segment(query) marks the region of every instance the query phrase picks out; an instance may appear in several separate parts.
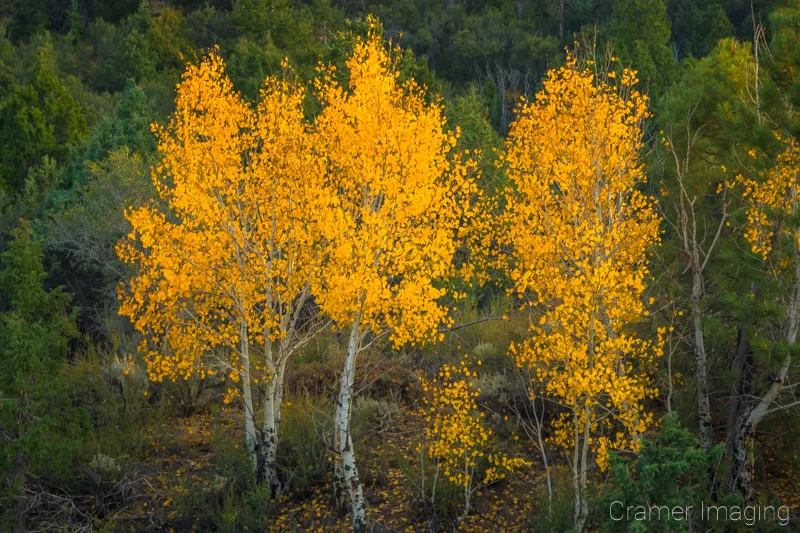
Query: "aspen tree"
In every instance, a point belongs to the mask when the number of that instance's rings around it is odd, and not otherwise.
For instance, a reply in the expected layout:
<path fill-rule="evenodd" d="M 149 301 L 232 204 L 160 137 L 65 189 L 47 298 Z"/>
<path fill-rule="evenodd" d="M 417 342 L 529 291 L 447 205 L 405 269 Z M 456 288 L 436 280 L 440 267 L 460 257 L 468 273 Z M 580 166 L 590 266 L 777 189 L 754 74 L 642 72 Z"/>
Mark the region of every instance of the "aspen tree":
<path fill-rule="evenodd" d="M 316 144 L 327 159 L 327 194 L 331 194 L 333 208 L 320 226 L 330 252 L 314 293 L 320 308 L 341 328 L 349 328 L 349 340 L 339 388 L 334 425 L 335 436 L 337 492 L 347 489 L 354 531 L 365 531 L 366 505 L 357 468 L 350 426 L 357 355 L 376 339 L 388 335 L 395 347 L 434 338 L 440 325 L 449 323 L 446 308 L 439 302 L 446 291 L 436 281 L 450 276 L 466 218 L 470 215 L 469 195 L 477 190 L 471 175 L 475 165 L 452 154 L 458 135 L 446 131 L 441 102 L 427 104 L 421 87 L 413 80 L 399 82 L 398 49 L 385 46 L 373 19 L 368 37 L 355 40 L 354 49 L 346 64 L 350 76 L 347 88 L 336 82 L 334 66 L 320 66 L 316 87 L 323 109 L 315 122 Z"/>
<path fill-rule="evenodd" d="M 299 322 L 311 289 L 311 279 L 323 250 L 315 233 L 314 215 L 323 210 L 319 193 L 323 173 L 322 160 L 312 154 L 302 108 L 304 91 L 286 78 L 267 78 L 257 108 L 243 101 L 226 76 L 222 59 L 215 50 L 197 65 L 188 65 L 178 89 L 175 110 L 166 128 L 154 127 L 161 156 L 152 173 L 161 202 L 125 213 L 134 230 L 116 247 L 120 258 L 138 267 L 138 272 L 120 292 L 122 314 L 129 317 L 144 338 L 141 345 L 151 380 L 186 379 L 223 373 L 238 384 L 243 403 L 247 447 L 260 481 L 272 484 L 284 371 L 288 358 L 318 330 L 314 319 L 300 329 Z M 262 428 L 257 428 L 256 411 L 259 402 L 265 407 Z"/>
<path fill-rule="evenodd" d="M 518 366 L 529 370 L 535 382 L 542 384 L 546 395 L 564 407 L 554 421 L 552 441 L 570 451 L 575 494 L 574 523 L 578 531 L 583 530 L 588 512 L 586 488 L 592 457 L 599 468 L 605 469 L 609 450 L 636 449 L 638 437 L 653 424 L 652 414 L 644 410 L 644 401 L 657 393 L 650 380 L 661 345 L 636 336 L 627 327 L 647 314 L 642 295 L 648 273 L 647 251 L 658 241 L 658 220 L 651 200 L 636 189 L 645 178 L 639 158 L 642 123 L 647 113 L 647 98 L 634 89 L 636 74 L 625 69 L 615 84 L 616 72 L 598 73 L 590 60 L 584 68 L 570 55 L 564 67 L 549 71 L 542 90 L 533 102 L 522 102 L 508 136 L 505 162 L 511 185 L 507 191 L 506 239 L 511 252 L 509 269 L 514 291 L 542 312 L 541 319 L 530 327 L 530 338 L 511 346 L 510 354 Z"/>
<path fill-rule="evenodd" d="M 424 449 L 419 450 L 433 460 L 448 481 L 463 489 L 464 505 L 461 515 L 457 517 L 454 527 L 466 520 L 471 508 L 472 497 L 479 488 L 502 479 L 524 467 L 530 467 L 532 463 L 520 458 L 509 457 L 501 453 L 492 453 L 492 431 L 483 420 L 484 414 L 478 409 L 477 398 L 481 394 L 475 383 L 478 373 L 470 370 L 466 358 L 459 365 L 443 364 L 434 380 L 421 379 L 424 393 L 422 414 L 426 421 Z M 480 471 L 483 475 L 478 477 Z"/>

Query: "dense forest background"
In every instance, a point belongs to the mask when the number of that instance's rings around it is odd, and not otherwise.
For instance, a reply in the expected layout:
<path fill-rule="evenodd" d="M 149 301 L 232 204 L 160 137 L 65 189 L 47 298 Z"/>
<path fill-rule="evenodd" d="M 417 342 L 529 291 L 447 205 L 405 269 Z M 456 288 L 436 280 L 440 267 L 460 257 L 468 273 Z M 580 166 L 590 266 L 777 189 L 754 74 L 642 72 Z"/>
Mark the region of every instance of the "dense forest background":
<path fill-rule="evenodd" d="M 781 247 L 778 229 L 771 250 L 785 254 L 765 262 L 744 236 L 749 203 L 731 184 L 730 204 L 719 193 L 740 174 L 761 182 L 783 159 L 782 143 L 800 135 L 796 105 L 800 95 L 800 3 L 788 0 L 116 0 L 0 0 L 0 395 L 0 531 L 347 531 L 349 521 L 331 498 L 331 424 L 337 378 L 347 344 L 346 331 L 324 332 L 289 361 L 277 461 L 281 481 L 270 488 L 252 478 L 234 384 L 224 376 L 151 382 L 139 351 L 140 335 L 119 312 L 118 286 L 134 274 L 134 267 L 119 260 L 114 246 L 132 230 L 122 212 L 157 197 L 149 171 L 159 157 L 151 124 L 165 124 L 175 109 L 175 91 L 186 66 L 217 45 L 233 84 L 248 100 L 257 101 L 264 78 L 282 73 L 285 57 L 303 82 L 313 81 L 320 61 L 343 69 L 355 36 L 367 34 L 369 14 L 381 22 L 384 38 L 403 48 L 400 76 L 423 84 L 431 101 L 441 96 L 449 130 L 460 129 L 459 148 L 479 151 L 480 187 L 488 195 L 499 195 L 509 183 L 498 155 L 522 97 L 534 99 L 549 69 L 563 66 L 574 43 L 609 51 L 620 65 L 638 70 L 639 88 L 651 98 L 642 157 L 648 177 L 642 188 L 656 198 L 664 234 L 652 257 L 647 292 L 652 311 L 639 328 L 669 333 L 658 367 L 658 396 L 648 402 L 661 421 L 648 431 L 641 451 L 613 457 L 611 469 L 590 476 L 588 530 L 623 531 L 629 523 L 608 520 L 608 501 L 677 505 L 688 500 L 789 506 L 796 528 L 800 511 L 800 412 L 796 337 L 782 335 L 792 310 L 783 303 L 795 283 L 789 263 L 798 259 Z M 473 531 L 566 531 L 574 527 L 571 456 L 549 438 L 552 413 L 528 396 L 530 380 L 507 354 L 509 345 L 525 337 L 536 311 L 522 308 L 505 275 L 492 271 L 493 279 L 450 305 L 454 324 L 471 324 L 445 333 L 441 341 L 423 346 L 378 344 L 365 351 L 357 369 L 352 428 L 373 531 L 436 531 L 458 526 Z M 424 433 L 419 375 L 434 377 L 443 364 L 459 364 L 465 352 L 481 360 L 477 403 L 498 447 L 533 464 L 476 489 L 469 516 L 462 523 L 463 490 L 444 481 L 434 498 L 423 483 L 433 475 L 417 450 Z M 749 526 L 733 523 L 661 523 L 635 531 L 739 531 Z M 746 415 L 779 384 L 756 426 Z M 741 485 L 730 472 L 750 468 L 753 486 Z M 321 107 L 311 92 L 303 107 L 312 118 Z M 704 337 L 705 372 L 698 372 L 698 337 Z M 784 229 L 798 222 L 793 207 L 780 217 Z M 787 529 L 775 521 L 761 521 L 758 530 Z M 703 411 L 701 389 L 711 402 Z"/>

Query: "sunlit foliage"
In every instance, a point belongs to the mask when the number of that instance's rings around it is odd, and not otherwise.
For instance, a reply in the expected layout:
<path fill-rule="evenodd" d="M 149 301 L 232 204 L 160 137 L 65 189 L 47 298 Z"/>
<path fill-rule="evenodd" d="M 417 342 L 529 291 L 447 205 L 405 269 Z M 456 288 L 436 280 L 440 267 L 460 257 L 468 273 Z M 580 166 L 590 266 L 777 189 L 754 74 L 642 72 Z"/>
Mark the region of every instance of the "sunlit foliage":
<path fill-rule="evenodd" d="M 613 84 L 614 72 L 603 78 L 571 56 L 564 67 L 550 72 L 534 102 L 523 102 L 509 133 L 505 161 L 511 185 L 507 191 L 506 239 L 512 251 L 510 270 L 515 292 L 541 311 L 541 318 L 530 327 L 530 338 L 511 346 L 510 354 L 518 366 L 532 369 L 533 381 L 564 408 L 553 422 L 552 441 L 572 452 L 577 506 L 585 489 L 590 452 L 601 469 L 606 469 L 608 449 L 636 449 L 639 436 L 653 424 L 653 415 L 644 409 L 644 401 L 658 394 L 650 379 L 654 360 L 661 352 L 660 346 L 629 331 L 628 326 L 648 315 L 642 296 L 648 271 L 647 254 L 658 241 L 658 220 L 650 199 L 636 189 L 645 178 L 639 158 L 642 120 L 647 116 L 647 98 L 635 90 L 636 74 L 625 69 L 618 84 Z M 584 500 L 576 510 L 576 526 L 587 515 Z"/>

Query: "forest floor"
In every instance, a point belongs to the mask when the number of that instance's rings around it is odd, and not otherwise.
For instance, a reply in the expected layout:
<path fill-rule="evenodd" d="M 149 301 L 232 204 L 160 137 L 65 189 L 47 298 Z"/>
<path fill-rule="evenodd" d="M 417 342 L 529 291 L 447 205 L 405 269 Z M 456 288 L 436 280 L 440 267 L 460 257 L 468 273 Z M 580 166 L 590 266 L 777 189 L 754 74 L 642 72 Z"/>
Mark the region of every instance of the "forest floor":
<path fill-rule="evenodd" d="M 213 404 L 190 416 L 180 416 L 173 412 L 156 418 L 141 430 L 144 450 L 122 466 L 122 474 L 105 475 L 95 466 L 97 485 L 93 515 L 102 517 L 96 530 L 119 532 L 151 531 L 177 533 L 216 531 L 330 532 L 349 531 L 349 516 L 336 510 L 332 490 L 332 454 L 327 444 L 330 427 L 330 419 L 321 389 L 303 399 L 297 393 L 283 406 L 281 428 L 283 447 L 292 452 L 279 459 L 286 491 L 277 500 L 253 490 L 249 463 L 238 439 L 243 433 L 240 411 L 233 405 Z M 421 458 L 416 445 L 426 426 L 422 416 L 405 401 L 371 402 L 391 407 L 390 411 L 353 420 L 358 429 L 355 447 L 369 513 L 368 532 L 430 532 L 431 516 L 442 517 L 433 530 L 448 531 L 453 517 L 460 513 L 464 498 L 461 489 L 446 485 L 439 477 L 436 508 L 426 507 L 420 491 Z M 566 465 L 551 467 L 557 497 L 553 504 L 553 520 L 548 520 L 548 504 L 545 474 L 535 449 L 523 434 L 497 415 L 493 428 L 515 447 L 503 451 L 533 459 L 533 466 L 474 492 L 469 515 L 458 531 L 543 531 L 568 529 L 570 478 Z M 758 442 L 760 471 L 756 471 L 757 488 L 775 495 L 797 515 L 800 508 L 800 476 L 784 466 L 793 462 L 785 457 L 792 452 L 779 436 L 762 435 Z M 429 493 L 434 473 L 427 469 L 426 488 Z M 396 392 L 386 397 L 399 398 Z"/>
<path fill-rule="evenodd" d="M 217 530 L 221 522 L 242 527 L 237 512 L 225 501 L 233 495 L 220 490 L 223 485 L 231 487 L 231 480 L 217 474 L 221 470 L 220 454 L 230 456 L 231 450 L 219 450 L 219 435 L 238 435 L 240 430 L 236 410 L 226 410 L 214 415 L 202 413 L 186 418 L 175 418 L 150 429 L 150 449 L 137 465 L 131 465 L 126 481 L 130 488 L 127 497 L 110 508 L 106 520 L 112 530 L 183 532 Z M 419 457 L 411 434 L 415 425 L 421 423 L 414 414 L 404 413 L 402 424 L 394 425 L 403 431 L 387 428 L 366 437 L 356 451 L 368 506 L 370 531 L 413 532 L 428 530 L 428 518 L 418 493 Z M 534 468 L 477 490 L 469 515 L 458 531 L 530 531 L 534 529 L 530 521 L 544 501 L 532 498 L 531 494 L 545 494 L 543 473 Z M 348 531 L 349 517 L 336 511 L 332 495 L 330 468 L 324 468 L 314 480 L 299 491 L 291 490 L 269 505 L 264 526 L 271 532 L 321 532 Z M 332 461 L 329 452 L 323 460 Z M 238 445 L 231 444 L 237 452 Z"/>
<path fill-rule="evenodd" d="M 220 523 L 241 528 L 241 507 L 225 501 L 232 497 L 230 480 L 218 474 L 227 467 L 218 455 L 236 458 L 240 451 L 229 437 L 240 433 L 236 410 L 226 409 L 214 414 L 204 412 L 185 418 L 175 418 L 151 428 L 150 450 L 134 470 L 139 476 L 128 476 L 129 496 L 108 514 L 107 521 L 114 531 L 200 532 L 220 529 Z M 427 532 L 430 513 L 424 509 L 418 490 L 420 462 L 413 436 L 422 423 L 415 414 L 406 412 L 390 428 L 383 428 L 366 437 L 357 451 L 364 488 L 369 505 L 370 532 Z M 535 467 L 477 491 L 468 517 L 458 531 L 537 531 L 533 516 L 547 516 L 545 478 L 541 468 Z M 349 517 L 336 511 L 332 495 L 330 469 L 323 465 L 308 465 L 315 477 L 300 490 L 291 490 L 252 514 L 263 516 L 261 529 L 273 532 L 348 532 Z M 764 445 L 765 472 L 771 492 L 780 496 L 783 504 L 796 511 L 800 506 L 800 480 L 793 472 L 775 467 L 777 448 Z M 220 449 L 219 435 L 225 435 L 233 449 Z M 322 462 L 332 460 L 330 453 L 323 453 Z M 220 489 L 229 486 L 229 492 Z"/>

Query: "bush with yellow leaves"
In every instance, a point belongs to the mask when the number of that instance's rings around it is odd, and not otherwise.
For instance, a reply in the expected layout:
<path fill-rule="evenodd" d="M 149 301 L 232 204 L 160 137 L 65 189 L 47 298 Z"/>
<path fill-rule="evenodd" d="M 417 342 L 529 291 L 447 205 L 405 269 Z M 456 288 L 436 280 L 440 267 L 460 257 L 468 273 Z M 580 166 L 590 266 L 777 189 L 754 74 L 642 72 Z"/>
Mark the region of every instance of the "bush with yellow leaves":
<path fill-rule="evenodd" d="M 481 390 L 475 385 L 478 373 L 470 369 L 469 362 L 466 355 L 460 364 L 443 364 L 434 380 L 421 379 L 424 393 L 422 411 L 426 424 L 423 443 L 418 450 L 421 457 L 431 459 L 435 465 L 435 477 L 431 495 L 435 499 L 436 485 L 440 471 L 450 483 L 463 488 L 464 507 L 456 522 L 463 522 L 469 512 L 473 494 L 482 486 L 498 481 L 524 467 L 530 467 L 531 463 L 521 458 L 510 458 L 499 452 L 492 453 L 492 430 L 484 423 L 484 414 L 478 408 L 477 399 Z"/>

